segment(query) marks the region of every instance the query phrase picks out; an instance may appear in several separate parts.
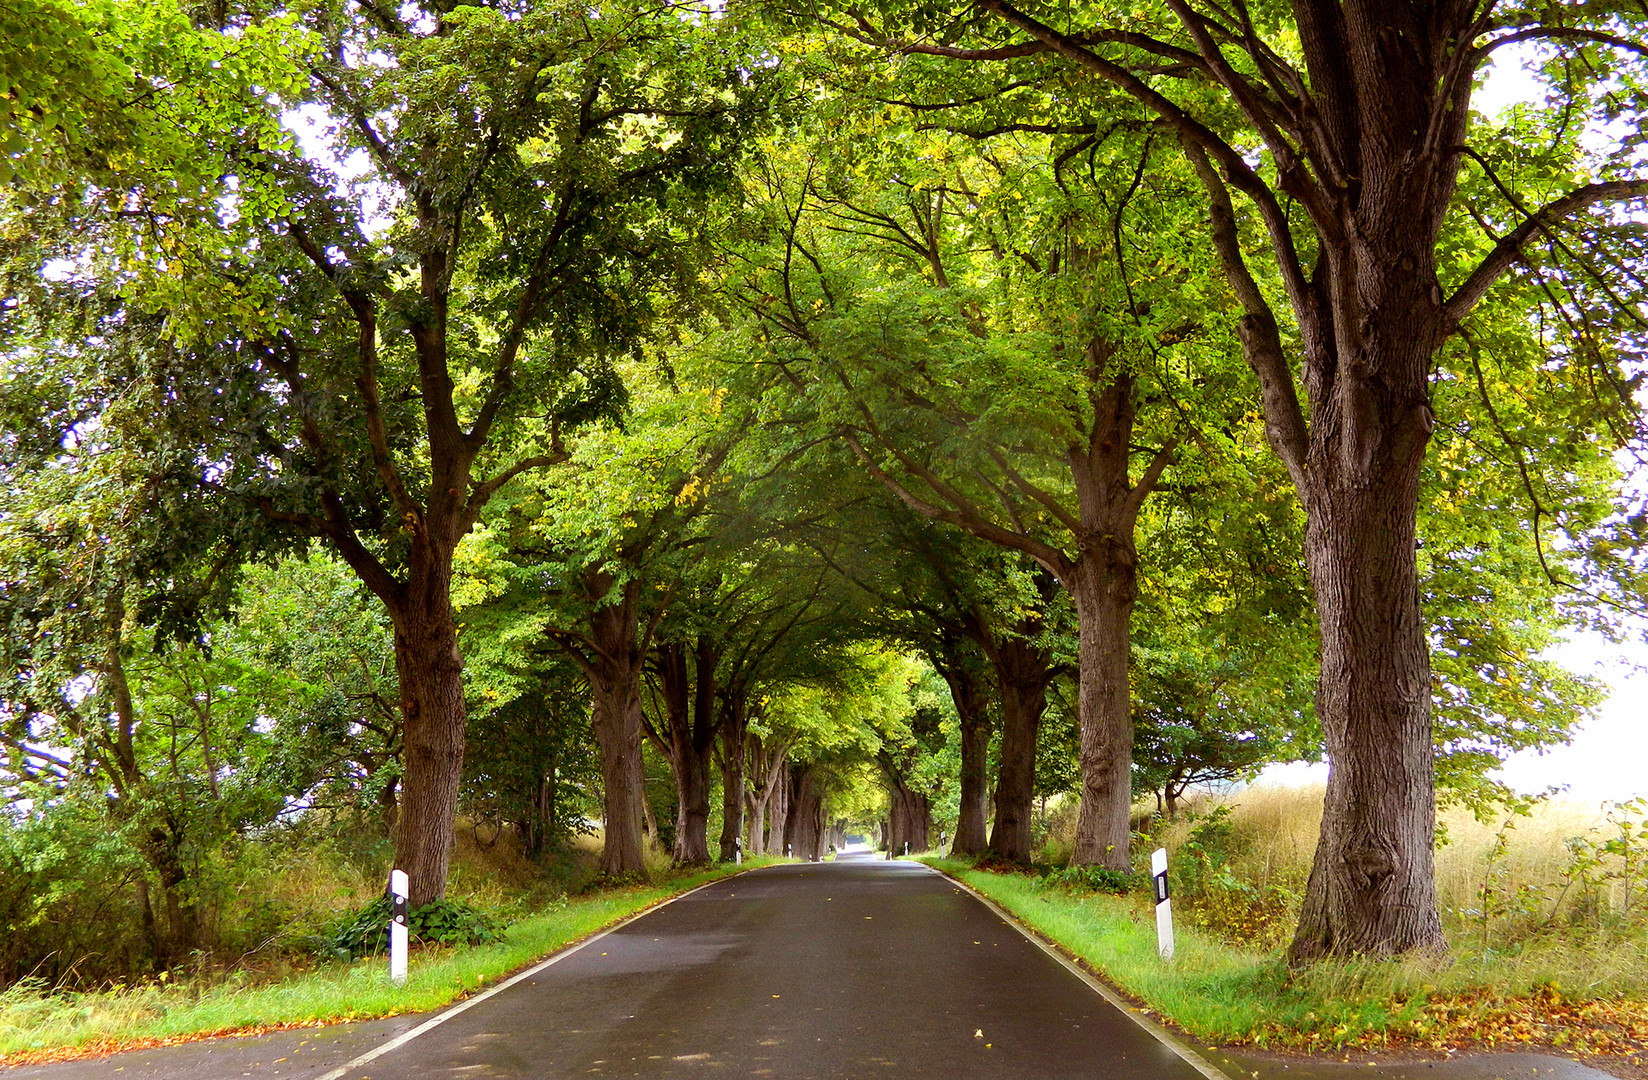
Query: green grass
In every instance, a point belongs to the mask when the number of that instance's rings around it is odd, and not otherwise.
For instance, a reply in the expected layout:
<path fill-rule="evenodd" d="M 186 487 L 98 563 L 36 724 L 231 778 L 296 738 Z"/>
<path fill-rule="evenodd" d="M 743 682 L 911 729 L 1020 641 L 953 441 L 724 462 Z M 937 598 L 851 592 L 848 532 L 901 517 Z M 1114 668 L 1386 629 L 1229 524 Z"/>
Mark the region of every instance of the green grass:
<path fill-rule="evenodd" d="M 1240 949 L 1186 927 L 1176 927 L 1176 956 L 1173 964 L 1164 964 L 1158 955 L 1154 917 L 1144 904 L 1132 898 L 1105 894 L 1084 894 L 1043 887 L 1031 876 L 974 871 L 964 860 L 925 859 L 929 863 L 962 880 L 1014 915 L 1018 920 L 1075 955 L 1110 982 L 1191 1034 L 1210 1042 L 1231 1041 L 1260 1027 L 1272 1016 L 1276 984 L 1286 972 L 1269 954 Z"/>
<path fill-rule="evenodd" d="M 151 984 L 95 993 L 49 993 L 19 984 L 0 994 L 0 1062 L 78 1049 L 99 1049 L 247 1029 L 373 1018 L 434 1010 L 626 917 L 704 883 L 780 859 L 751 859 L 741 867 L 724 866 L 642 888 L 611 890 L 570 899 L 552 909 L 520 919 L 506 930 L 503 942 L 490 946 L 417 950 L 411 955 L 407 984 L 397 988 L 388 981 L 386 959 L 377 957 L 346 965 L 328 965 L 276 983 L 257 985 L 233 978 L 216 986 Z"/>
<path fill-rule="evenodd" d="M 1158 957 L 1154 913 L 1148 897 L 1093 894 L 1042 885 L 1032 876 L 975 871 L 966 861 L 926 858 L 928 862 L 967 883 L 1181 1030 L 1209 1044 L 1244 1044 L 1324 1048 L 1383 1045 L 1393 1041 L 1437 1047 L 1516 1039 L 1525 1028 L 1534 1042 L 1548 1041 L 1549 1031 L 1587 1021 L 1571 1014 L 1585 1003 L 1602 1003 L 1595 1024 L 1635 1027 L 1648 1013 L 1642 1005 L 1648 970 L 1648 941 L 1639 931 L 1587 940 L 1555 938 L 1509 953 L 1455 951 L 1454 957 L 1326 962 L 1293 972 L 1281 961 L 1280 950 L 1248 948 L 1176 920 L 1176 956 L 1168 963 Z"/>

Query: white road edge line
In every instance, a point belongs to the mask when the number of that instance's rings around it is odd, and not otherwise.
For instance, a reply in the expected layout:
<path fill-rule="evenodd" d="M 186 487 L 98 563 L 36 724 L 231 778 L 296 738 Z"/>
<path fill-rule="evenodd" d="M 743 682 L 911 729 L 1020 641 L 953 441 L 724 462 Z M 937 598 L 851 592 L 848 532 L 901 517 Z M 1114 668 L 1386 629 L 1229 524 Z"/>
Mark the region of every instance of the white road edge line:
<path fill-rule="evenodd" d="M 1006 923 L 1079 978 L 1128 1018 L 1154 1037 L 1208 1080 L 1232 1080 L 1228 1075 L 1184 1044 L 1159 1024 L 1142 1015 L 1107 985 L 1088 972 L 1021 923 L 1010 913 L 967 883 L 929 865 L 929 870 L 969 893 Z"/>
<path fill-rule="evenodd" d="M 503 982 L 461 1002 L 397 1037 L 314 1079 L 319 1080 L 340 1080 L 352 1071 L 406 1044 L 470 1008 L 538 973 L 631 923 L 696 892 L 759 868 L 752 867 L 708 882 L 642 910 L 588 937 L 574 945 L 564 948 Z"/>

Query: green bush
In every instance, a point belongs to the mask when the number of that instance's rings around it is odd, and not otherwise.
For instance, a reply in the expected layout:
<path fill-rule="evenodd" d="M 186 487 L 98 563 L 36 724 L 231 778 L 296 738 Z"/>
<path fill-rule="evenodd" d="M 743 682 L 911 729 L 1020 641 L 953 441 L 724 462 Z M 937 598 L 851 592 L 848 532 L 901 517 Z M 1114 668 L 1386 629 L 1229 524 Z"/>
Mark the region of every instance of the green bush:
<path fill-rule="evenodd" d="M 1042 885 L 1052 887 L 1124 895 L 1147 884 L 1149 878 L 1142 873 L 1117 871 L 1094 865 L 1078 866 L 1048 872 L 1040 878 Z"/>
<path fill-rule="evenodd" d="M 461 900 L 440 899 L 408 912 L 408 935 L 412 942 L 448 945 L 479 945 L 495 943 L 502 940 L 503 927 L 479 908 Z M 327 948 L 338 959 L 353 959 L 388 951 L 390 934 L 391 902 L 387 896 L 382 896 L 350 916 L 338 926 L 327 940 Z"/>

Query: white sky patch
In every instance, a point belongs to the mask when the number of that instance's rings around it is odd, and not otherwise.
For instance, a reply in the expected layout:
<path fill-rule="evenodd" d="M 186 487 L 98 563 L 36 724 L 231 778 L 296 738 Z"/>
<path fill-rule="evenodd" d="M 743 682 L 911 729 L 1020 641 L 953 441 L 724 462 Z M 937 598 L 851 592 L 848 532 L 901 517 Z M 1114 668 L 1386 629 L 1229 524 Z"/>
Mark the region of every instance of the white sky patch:
<path fill-rule="evenodd" d="M 392 212 L 396 195 L 392 186 L 370 179 L 374 171 L 373 159 L 366 150 L 357 148 L 339 158 L 337 151 L 339 121 L 317 104 L 311 103 L 282 113 L 281 123 L 293 133 L 305 157 L 321 165 L 337 179 L 333 190 L 341 198 L 355 202 L 361 209 L 363 229 L 369 239 L 379 236 L 393 224 Z"/>
<path fill-rule="evenodd" d="M 1489 117 L 1496 117 L 1508 107 L 1515 104 L 1540 100 L 1545 92 L 1543 86 L 1529 65 L 1538 63 L 1533 52 L 1512 46 L 1498 51 L 1488 69 L 1485 80 L 1472 96 L 1471 107 Z"/>
<path fill-rule="evenodd" d="M 1544 655 L 1579 673 L 1597 676 L 1607 683 L 1611 693 L 1593 721 L 1582 727 L 1569 744 L 1548 748 L 1542 753 L 1531 749 L 1510 757 L 1494 776 L 1520 792 L 1535 793 L 1553 785 L 1566 787 L 1570 795 L 1585 802 L 1618 801 L 1648 795 L 1648 653 L 1648 646 L 1638 641 L 1615 644 L 1594 633 L 1579 634 Z"/>

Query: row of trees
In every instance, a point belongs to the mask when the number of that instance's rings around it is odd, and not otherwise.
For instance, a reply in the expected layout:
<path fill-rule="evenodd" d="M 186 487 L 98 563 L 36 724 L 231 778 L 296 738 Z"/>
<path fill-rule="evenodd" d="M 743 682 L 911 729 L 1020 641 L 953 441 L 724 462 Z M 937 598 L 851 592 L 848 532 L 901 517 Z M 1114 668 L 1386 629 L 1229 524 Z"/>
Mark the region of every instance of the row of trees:
<path fill-rule="evenodd" d="M 570 695 L 587 696 L 610 875 L 642 873 L 642 739 L 653 741 L 677 780 L 676 859 L 707 860 L 714 773 L 721 775 L 724 859 L 747 821 L 823 823 L 819 763 L 875 760 L 892 792 L 891 832 L 920 833 L 933 812 L 942 726 L 915 706 L 875 711 L 860 684 L 892 655 L 919 654 L 948 688 L 955 720 L 956 848 L 1024 860 L 1037 779 L 1070 778 L 1082 796 L 1075 860 L 1125 870 L 1136 776 L 1173 802 L 1190 780 L 1325 746 L 1334 771 L 1294 958 L 1442 947 L 1431 866 L 1436 781 L 1475 799 L 1498 752 L 1560 738 L 1590 704 L 1590 690 L 1537 657 L 1565 621 L 1607 622 L 1636 596 L 1641 516 L 1623 504 L 1614 450 L 1636 439 L 1638 226 L 1628 213 L 1648 190 L 1633 174 L 1642 12 L 1446 0 L 1414 8 L 1302 0 L 1286 8 L 1165 2 L 1049 13 L 987 0 L 961 14 L 916 3 L 840 10 L 549 5 L 81 8 L 34 0 L 7 16 L 13 183 L 6 198 L 6 614 L 13 774 L 76 777 L 108 758 L 93 787 L 118 793 L 142 722 L 125 671 L 137 649 L 205 646 L 252 565 L 321 545 L 379 604 L 393 656 L 346 732 L 384 731 L 362 771 L 394 758 L 395 851 L 417 903 L 443 895 L 466 758 L 534 777 L 532 822 L 566 821 L 550 782 L 576 749 Z M 1552 96 L 1491 120 L 1469 109 L 1479 73 L 1513 45 L 1539 67 Z M 1073 706 L 1074 763 L 1044 762 L 1049 695 Z M 798 695 L 818 723 L 788 732 L 773 704 Z M 847 705 L 881 721 L 828 725 Z"/>

